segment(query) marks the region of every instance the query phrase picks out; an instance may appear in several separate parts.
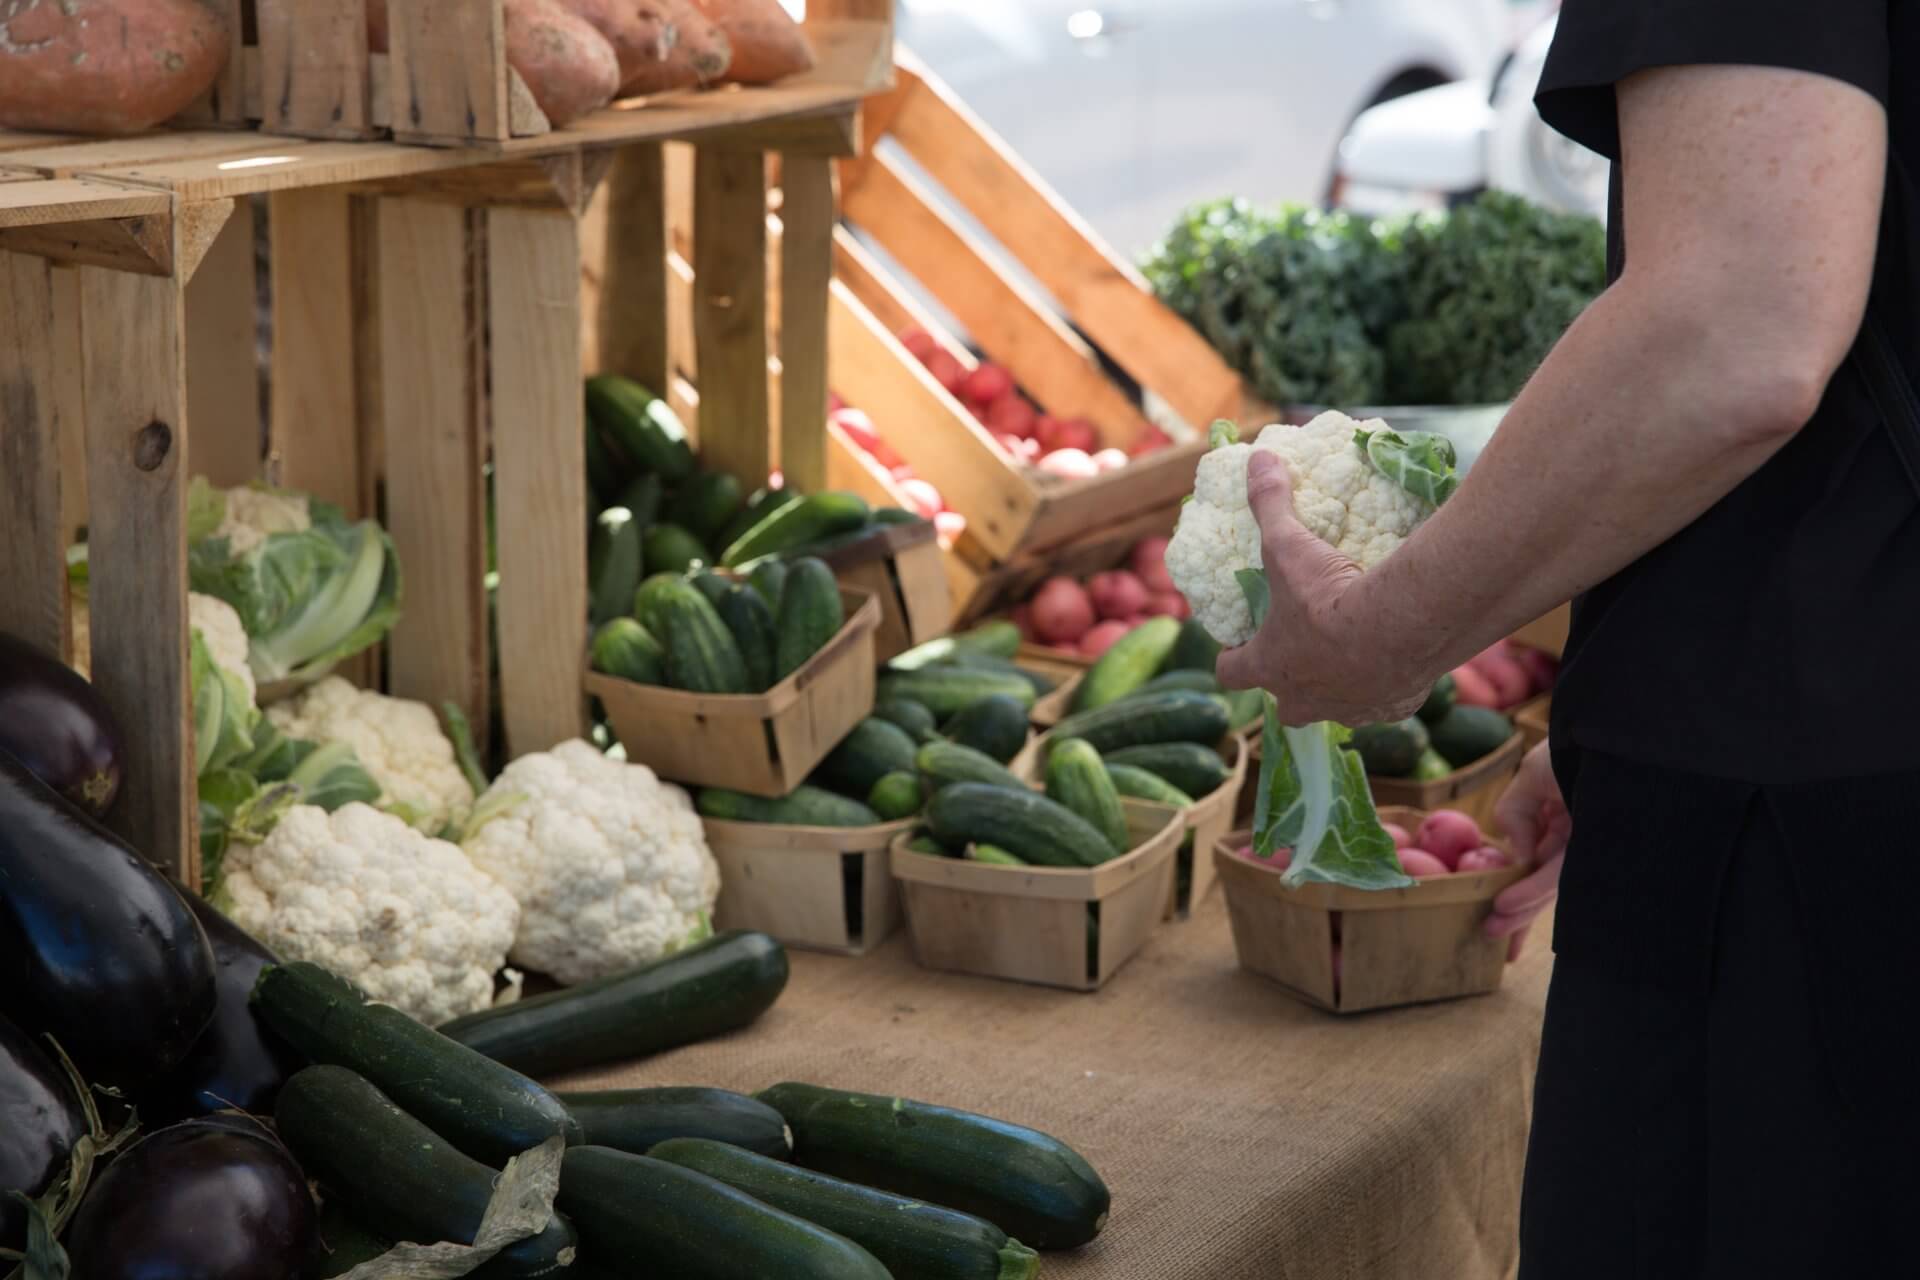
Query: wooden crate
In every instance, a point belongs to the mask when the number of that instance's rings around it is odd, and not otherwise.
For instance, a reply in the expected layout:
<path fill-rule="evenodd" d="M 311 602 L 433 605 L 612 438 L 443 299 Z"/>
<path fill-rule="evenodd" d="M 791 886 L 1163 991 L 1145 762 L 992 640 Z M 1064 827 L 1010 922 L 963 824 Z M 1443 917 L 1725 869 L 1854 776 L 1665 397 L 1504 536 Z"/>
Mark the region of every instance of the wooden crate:
<path fill-rule="evenodd" d="M 934 529 L 930 522 L 886 527 L 856 541 L 824 550 L 818 556 L 831 567 L 840 583 L 871 593 L 880 604 L 881 615 L 875 636 L 875 660 L 882 663 L 922 643 L 946 634 L 952 619 L 951 598 Z"/>
<path fill-rule="evenodd" d="M 1427 782 L 1369 776 L 1369 786 L 1377 807 L 1396 806 L 1424 810 L 1452 807 L 1469 815 L 1486 830 L 1491 828 L 1497 803 L 1517 771 L 1528 745 L 1523 732 L 1517 732 L 1495 752 L 1440 779 Z M 1236 821 L 1243 825 L 1250 821 L 1257 794 L 1257 783 L 1243 790 Z M 1250 773 L 1257 779 L 1261 758 L 1261 739 L 1256 732 L 1251 738 Z"/>
<path fill-rule="evenodd" d="M 725 788 L 771 798 L 790 794 L 873 707 L 875 683 L 873 640 L 880 613 L 878 601 L 866 593 L 842 589 L 846 620 L 840 631 L 806 663 L 766 692 L 755 694 L 703 694 L 635 683 L 592 671 L 585 676 L 585 690 L 601 701 L 630 761 L 649 766 L 662 777 L 686 785 Z"/>
<path fill-rule="evenodd" d="M 925 967 L 1087 991 L 1098 989 L 1141 949 L 1162 919 L 1185 826 L 1178 812 L 1159 806 L 1126 800 L 1127 820 L 1135 845 L 1130 853 L 1094 869 L 1007 867 L 920 853 L 908 848 L 910 832 L 897 837 L 892 850 L 892 872 L 901 882 L 908 925 L 917 961 Z"/>
<path fill-rule="evenodd" d="M 1509 940 L 1488 938 L 1480 931 L 1495 896 L 1527 874 L 1529 867 L 1432 877 L 1405 889 L 1366 891 L 1322 884 L 1286 888 L 1279 870 L 1241 858 L 1234 851 L 1251 843 L 1250 831 L 1230 834 L 1213 847 L 1212 856 L 1226 891 L 1232 930 L 1241 967 L 1273 980 L 1309 1003 L 1339 1014 L 1489 993 L 1499 987 L 1507 965 Z M 1425 816 L 1422 811 L 1395 807 L 1383 811 L 1383 818 L 1414 829 Z"/>
<path fill-rule="evenodd" d="M 718 929 L 757 929 L 788 945 L 849 955 L 863 955 L 890 937 L 900 923 L 900 893 L 888 866 L 893 840 L 913 826 L 912 819 L 870 827 L 830 829 L 707 819 L 703 820 L 707 842 L 720 866 L 722 890 L 714 915 Z"/>

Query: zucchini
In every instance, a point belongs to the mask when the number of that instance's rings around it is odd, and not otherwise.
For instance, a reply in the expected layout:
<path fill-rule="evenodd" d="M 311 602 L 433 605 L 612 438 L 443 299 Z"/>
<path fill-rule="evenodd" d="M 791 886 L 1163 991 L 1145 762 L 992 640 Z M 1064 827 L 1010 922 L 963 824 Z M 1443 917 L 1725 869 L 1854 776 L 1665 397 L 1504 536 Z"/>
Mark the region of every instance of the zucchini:
<path fill-rule="evenodd" d="M 906 699 L 920 703 L 942 720 L 952 717 L 971 704 L 984 698 L 997 695 L 1008 696 L 1028 710 L 1036 699 L 1032 685 L 1023 678 L 998 673 L 949 668 L 930 668 L 911 672 L 894 673 L 883 676 L 878 683 L 878 696 L 880 700 Z"/>
<path fill-rule="evenodd" d="M 730 931 L 652 963 L 588 983 L 502 1005 L 457 1019 L 439 1029 L 442 1034 L 508 1067 L 546 1076 L 655 1053 L 745 1027 L 773 1004 L 787 983 L 789 968 L 785 949 L 771 937 L 754 931 Z"/>
<path fill-rule="evenodd" d="M 718 614 L 739 647 L 746 670 L 749 691 L 764 691 L 773 685 L 776 641 L 774 613 L 758 593 L 749 587 L 729 585 L 716 606 Z"/>
<path fill-rule="evenodd" d="M 1000 620 L 982 624 L 968 631 L 934 639 L 896 656 L 887 663 L 888 670 L 903 672 L 915 671 L 952 660 L 959 653 L 973 653 L 1005 659 L 1012 659 L 1018 651 L 1021 641 L 1018 627 L 1010 621 Z"/>
<path fill-rule="evenodd" d="M 656 608 L 665 626 L 666 671 L 669 684 L 674 688 L 697 693 L 740 694 L 749 692 L 747 667 L 740 647 L 707 598 L 689 582 L 677 581 L 660 588 Z"/>
<path fill-rule="evenodd" d="M 944 735 L 954 742 L 977 749 L 1001 763 L 1011 761 L 1026 744 L 1030 730 L 1026 708 L 1017 701 L 1004 695 L 996 694 L 984 698 L 963 709 L 945 726 Z"/>
<path fill-rule="evenodd" d="M 1068 1249 L 1090 1242 L 1106 1224 L 1111 1200 L 1107 1187 L 1087 1161 L 1065 1143 L 1036 1130 L 962 1111 L 903 1099 L 852 1093 L 799 1083 L 781 1083 L 756 1095 L 784 1115 L 792 1131 L 797 1164 L 865 1185 L 977 1215 L 1039 1249 Z"/>
<path fill-rule="evenodd" d="M 331 1200 L 341 1200 L 355 1222 L 380 1237 L 424 1243 L 473 1244 L 499 1175 L 495 1169 L 458 1151 L 363 1077 L 343 1067 L 317 1064 L 297 1072 L 283 1084 L 274 1106 L 275 1129 L 308 1177 L 321 1182 Z M 487 1279 L 554 1275 L 570 1263 L 579 1242 L 571 1224 L 557 1213 L 541 1233 L 514 1243 L 470 1274 Z"/>
<path fill-rule="evenodd" d="M 584 1145 L 604 1147 L 644 1155 L 659 1143 L 678 1138 L 707 1139 L 781 1160 L 790 1158 L 791 1146 L 783 1117 L 767 1105 L 745 1095 L 721 1089 L 702 1087 L 662 1087 L 558 1094 L 580 1126 Z"/>
<path fill-rule="evenodd" d="M 649 472 L 636 477 L 622 490 L 618 505 L 625 506 L 631 513 L 636 525 L 643 530 L 657 523 L 664 493 L 664 483 L 657 474 Z"/>
<path fill-rule="evenodd" d="M 582 1255 L 596 1272 L 634 1277 L 667 1277 L 682 1280 L 893 1280 L 886 1268 L 861 1247 L 817 1225 L 770 1206 L 714 1178 L 670 1162 L 602 1147 L 581 1147 L 567 1151 L 562 1164 L 558 1203 L 577 1225 L 583 1241 Z"/>
<path fill-rule="evenodd" d="M 905 698 L 896 698 L 878 702 L 874 710 L 874 715 L 897 725 L 906 731 L 918 742 L 925 742 L 937 736 L 937 722 L 933 714 L 924 704 Z"/>
<path fill-rule="evenodd" d="M 1055 744 L 1046 765 L 1046 795 L 1089 823 L 1106 838 L 1115 857 L 1127 851 L 1129 841 L 1126 820 L 1117 790 L 1108 775 L 1099 753 L 1083 740 L 1067 740 Z"/>
<path fill-rule="evenodd" d="M 1030 789 L 1027 782 L 985 753 L 960 744 L 937 740 L 921 746 L 915 755 L 914 766 L 926 778 L 934 791 L 958 782 L 973 782 L 1025 791 Z"/>
<path fill-rule="evenodd" d="M 777 560 L 763 560 L 754 567 L 748 579 L 748 585 L 758 593 L 770 611 L 777 611 L 788 571 L 787 564 Z"/>
<path fill-rule="evenodd" d="M 1214 673 L 1222 647 L 1200 622 L 1189 619 L 1181 623 L 1179 633 L 1165 666 L 1164 670 L 1195 670 Z"/>
<path fill-rule="evenodd" d="M 775 679 L 782 680 L 800 668 L 831 641 L 845 623 L 843 603 L 831 569 L 818 559 L 806 558 L 791 563 L 783 588 L 777 616 Z"/>
<path fill-rule="evenodd" d="M 596 521 L 589 556 L 589 576 L 591 587 L 589 619 L 596 626 L 626 614 L 643 575 L 643 551 L 641 527 L 627 508 L 616 506 L 602 511 Z"/>
<path fill-rule="evenodd" d="M 657 572 L 686 573 L 709 562 L 710 552 L 691 532 L 675 524 L 661 523 L 647 528 L 641 538 L 645 563 Z"/>
<path fill-rule="evenodd" d="M 1189 808 L 1194 802 L 1193 798 L 1156 774 L 1138 766 L 1109 760 L 1106 764 L 1106 771 L 1120 796 L 1139 799 L 1179 809 Z"/>
<path fill-rule="evenodd" d="M 1212 746 L 1229 731 L 1229 716 L 1221 699 L 1202 694 L 1177 690 L 1146 695 L 1069 716 L 1053 728 L 1051 742 L 1075 737 L 1085 739 L 1104 755 L 1129 747 L 1164 742 L 1190 742 Z"/>
<path fill-rule="evenodd" d="M 896 1280 L 1030 1280 L 1039 1269 L 1039 1256 L 992 1223 L 972 1215 L 877 1190 L 712 1141 L 690 1138 L 664 1142 L 649 1154 L 713 1177 L 772 1207 L 814 1223 L 863 1247 L 885 1266 Z"/>
<path fill-rule="evenodd" d="M 467 1155 L 495 1167 L 559 1133 L 576 1142 L 579 1130 L 554 1096 L 514 1068 L 429 1028 L 391 1006 L 375 1004 L 351 984 L 313 964 L 296 962 L 265 968 L 255 985 L 250 1004 L 269 1030 L 312 1063 L 345 1067 L 359 1073 L 400 1107 Z"/>
<path fill-rule="evenodd" d="M 1032 863 L 1060 867 L 1094 867 L 1117 856 L 1107 835 L 1061 804 L 1029 789 L 1015 789 L 962 781 L 936 791 L 926 807 L 926 815 L 934 837 L 945 846 L 959 848 L 975 843 L 995 844 Z"/>
<path fill-rule="evenodd" d="M 666 520 L 685 529 L 708 547 L 723 531 L 742 506 L 742 493 L 739 481 L 731 474 L 709 471 L 696 471 L 679 486 L 664 508 Z"/>
<path fill-rule="evenodd" d="M 914 770 L 917 747 L 913 737 L 894 723 L 877 717 L 869 717 L 858 724 L 826 757 L 816 771 L 814 780 L 842 794 L 865 798 L 882 778 L 890 773 Z"/>
<path fill-rule="evenodd" d="M 772 489 L 763 488 L 756 492 L 730 521 L 716 540 L 716 545 L 723 550 L 731 546 L 759 523 L 776 511 L 800 501 L 800 494 L 789 488 Z"/>
<path fill-rule="evenodd" d="M 703 816 L 723 820 L 780 825 L 832 828 L 866 827 L 879 824 L 879 815 L 859 801 L 816 786 L 803 784 L 785 797 L 767 798 L 716 788 L 702 788 L 697 797 L 697 809 Z"/>
<path fill-rule="evenodd" d="M 379 1258 L 392 1249 L 394 1243 L 353 1219 L 336 1197 L 328 1197 L 321 1207 L 314 1240 L 307 1259 L 300 1271 L 301 1280 L 329 1280 L 346 1274 L 359 1265 Z"/>
<path fill-rule="evenodd" d="M 609 620 L 596 631 L 591 644 L 591 665 L 593 670 L 619 678 L 642 684 L 660 685 L 665 683 L 665 652 L 658 642 L 641 624 L 631 617 L 621 616 Z"/>
<path fill-rule="evenodd" d="M 1180 624 L 1175 618 L 1159 617 L 1140 624 L 1123 636 L 1102 654 L 1088 671 L 1074 694 L 1072 711 L 1092 710 L 1116 702 L 1144 686 L 1168 660 L 1179 634 Z"/>
<path fill-rule="evenodd" d="M 864 500 L 852 493 L 828 492 L 814 494 L 773 511 L 725 549 L 721 562 L 731 568 L 792 549 L 808 546 L 826 537 L 860 528 L 867 523 L 870 509 Z"/>
<path fill-rule="evenodd" d="M 867 804 L 883 821 L 897 821 L 919 814 L 924 802 L 921 780 L 917 773 L 910 771 L 888 772 L 877 780 L 869 792 Z"/>
<path fill-rule="evenodd" d="M 967 858 L 984 864 L 1014 867 L 1027 867 L 1033 864 L 995 845 L 977 843 L 968 847 Z"/>
<path fill-rule="evenodd" d="M 1183 792 L 1196 799 L 1210 794 L 1228 781 L 1232 771 L 1215 749 L 1195 743 L 1160 743 L 1120 749 L 1107 756 L 1110 762 L 1138 767 L 1152 772 Z"/>
<path fill-rule="evenodd" d="M 696 463 L 683 426 L 669 406 L 635 381 L 614 374 L 588 378 L 585 388 L 588 417 L 614 454 L 627 460 L 634 468 L 657 473 L 670 482 L 681 481 L 693 473 Z"/>

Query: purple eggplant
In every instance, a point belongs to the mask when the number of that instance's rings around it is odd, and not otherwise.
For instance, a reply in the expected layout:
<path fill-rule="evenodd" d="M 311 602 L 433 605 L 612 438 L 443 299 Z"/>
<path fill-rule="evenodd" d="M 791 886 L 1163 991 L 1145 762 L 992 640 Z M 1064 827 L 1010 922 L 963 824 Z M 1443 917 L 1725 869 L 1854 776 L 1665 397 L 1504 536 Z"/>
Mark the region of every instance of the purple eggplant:
<path fill-rule="evenodd" d="M 117 795 L 122 781 L 122 738 L 115 719 L 94 687 L 70 667 L 17 638 L 0 632 L 0 747 L 67 799 L 97 816 L 107 813 Z"/>
<path fill-rule="evenodd" d="M 31 1034 L 52 1034 L 88 1080 L 137 1093 L 182 1061 L 214 1016 L 216 1001 L 215 962 L 206 934 L 186 903 L 154 866 L 40 781 L 4 751 L 0 751 L 0 1012 Z"/>
<path fill-rule="evenodd" d="M 288 1280 L 298 1274 L 312 1244 L 317 1214 L 305 1176 L 290 1154 L 262 1129 L 253 1131 L 224 1117 L 190 1121 L 157 1131 L 129 1148 L 95 1179 L 65 1236 L 73 1280 Z"/>
<path fill-rule="evenodd" d="M 64 1072 L 24 1031 L 0 1016 L 0 1247 L 21 1249 L 25 1239 L 26 1210 L 7 1193 L 18 1190 L 37 1198 L 67 1164 L 71 1148 L 86 1131 L 85 1117 Z"/>

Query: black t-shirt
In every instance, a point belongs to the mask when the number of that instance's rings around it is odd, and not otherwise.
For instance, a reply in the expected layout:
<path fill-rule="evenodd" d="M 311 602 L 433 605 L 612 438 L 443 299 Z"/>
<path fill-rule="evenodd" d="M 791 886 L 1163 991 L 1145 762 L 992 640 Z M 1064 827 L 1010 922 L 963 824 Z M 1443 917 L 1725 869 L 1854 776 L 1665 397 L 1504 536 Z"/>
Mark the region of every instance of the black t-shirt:
<path fill-rule="evenodd" d="M 1920 0 L 1566 0 L 1537 101 L 1548 123 L 1618 162 L 1615 83 L 1641 69 L 1690 64 L 1761 65 L 1810 71 L 1848 82 L 1875 96 L 1889 112 L 1890 148 L 1886 201 L 1867 324 L 1811 422 L 1767 464 L 1692 525 L 1576 602 L 1572 634 L 1553 713 L 1556 742 L 1677 769 L 1769 785 L 1920 769 L 1920 395 L 1920 123 L 1920 85 L 1889 70 L 1920 52 Z M 1639 235 L 1658 236 L 1660 228 L 1623 226 L 1615 167 L 1614 271 Z"/>

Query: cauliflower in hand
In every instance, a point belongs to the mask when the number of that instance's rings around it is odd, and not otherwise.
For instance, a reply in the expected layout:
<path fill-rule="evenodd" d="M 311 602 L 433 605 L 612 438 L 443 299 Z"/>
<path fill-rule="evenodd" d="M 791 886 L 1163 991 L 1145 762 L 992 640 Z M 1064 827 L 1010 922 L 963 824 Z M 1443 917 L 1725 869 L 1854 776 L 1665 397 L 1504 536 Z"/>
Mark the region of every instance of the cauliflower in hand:
<path fill-rule="evenodd" d="M 403 808 L 423 831 L 438 832 L 464 825 L 471 811 L 475 794 L 458 763 L 455 751 L 433 710 L 425 704 L 364 690 L 337 676 L 327 677 L 290 700 L 268 706 L 266 716 L 286 737 L 326 745 L 338 742 L 350 746 L 364 769 L 381 786 L 380 805 Z"/>
<path fill-rule="evenodd" d="M 235 843 L 227 851 L 215 904 L 241 928 L 285 959 L 315 963 L 362 987 L 375 1001 L 390 1004 L 431 1027 L 492 1005 L 495 973 L 504 965 L 520 916 L 511 894 L 474 866 L 458 846 L 423 835 L 392 815 L 355 802 L 330 815 L 315 806 L 297 805 L 287 810 L 267 837 L 257 844 Z"/>
<path fill-rule="evenodd" d="M 1357 441 L 1357 433 L 1381 433 L 1397 441 L 1382 420 L 1357 421 L 1339 412 L 1326 412 L 1302 427 L 1269 425 L 1252 444 L 1226 443 L 1212 449 L 1200 460 L 1193 499 L 1184 506 L 1166 556 L 1166 567 L 1197 618 L 1220 644 L 1231 649 L 1249 642 L 1257 630 L 1235 573 L 1241 569 L 1263 569 L 1260 528 L 1248 504 L 1247 466 L 1254 449 L 1271 451 L 1287 461 L 1296 513 L 1307 529 L 1369 570 L 1387 557 L 1434 509 L 1370 462 L 1368 448 Z"/>
<path fill-rule="evenodd" d="M 497 810 L 465 842 L 474 864 L 505 886 L 521 906 L 520 926 L 510 954 L 514 962 L 571 986 L 657 960 L 698 934 L 719 893 L 719 871 L 687 793 L 661 781 L 648 768 L 611 759 L 584 741 L 576 740 L 512 761 L 478 803 L 482 815 Z"/>

